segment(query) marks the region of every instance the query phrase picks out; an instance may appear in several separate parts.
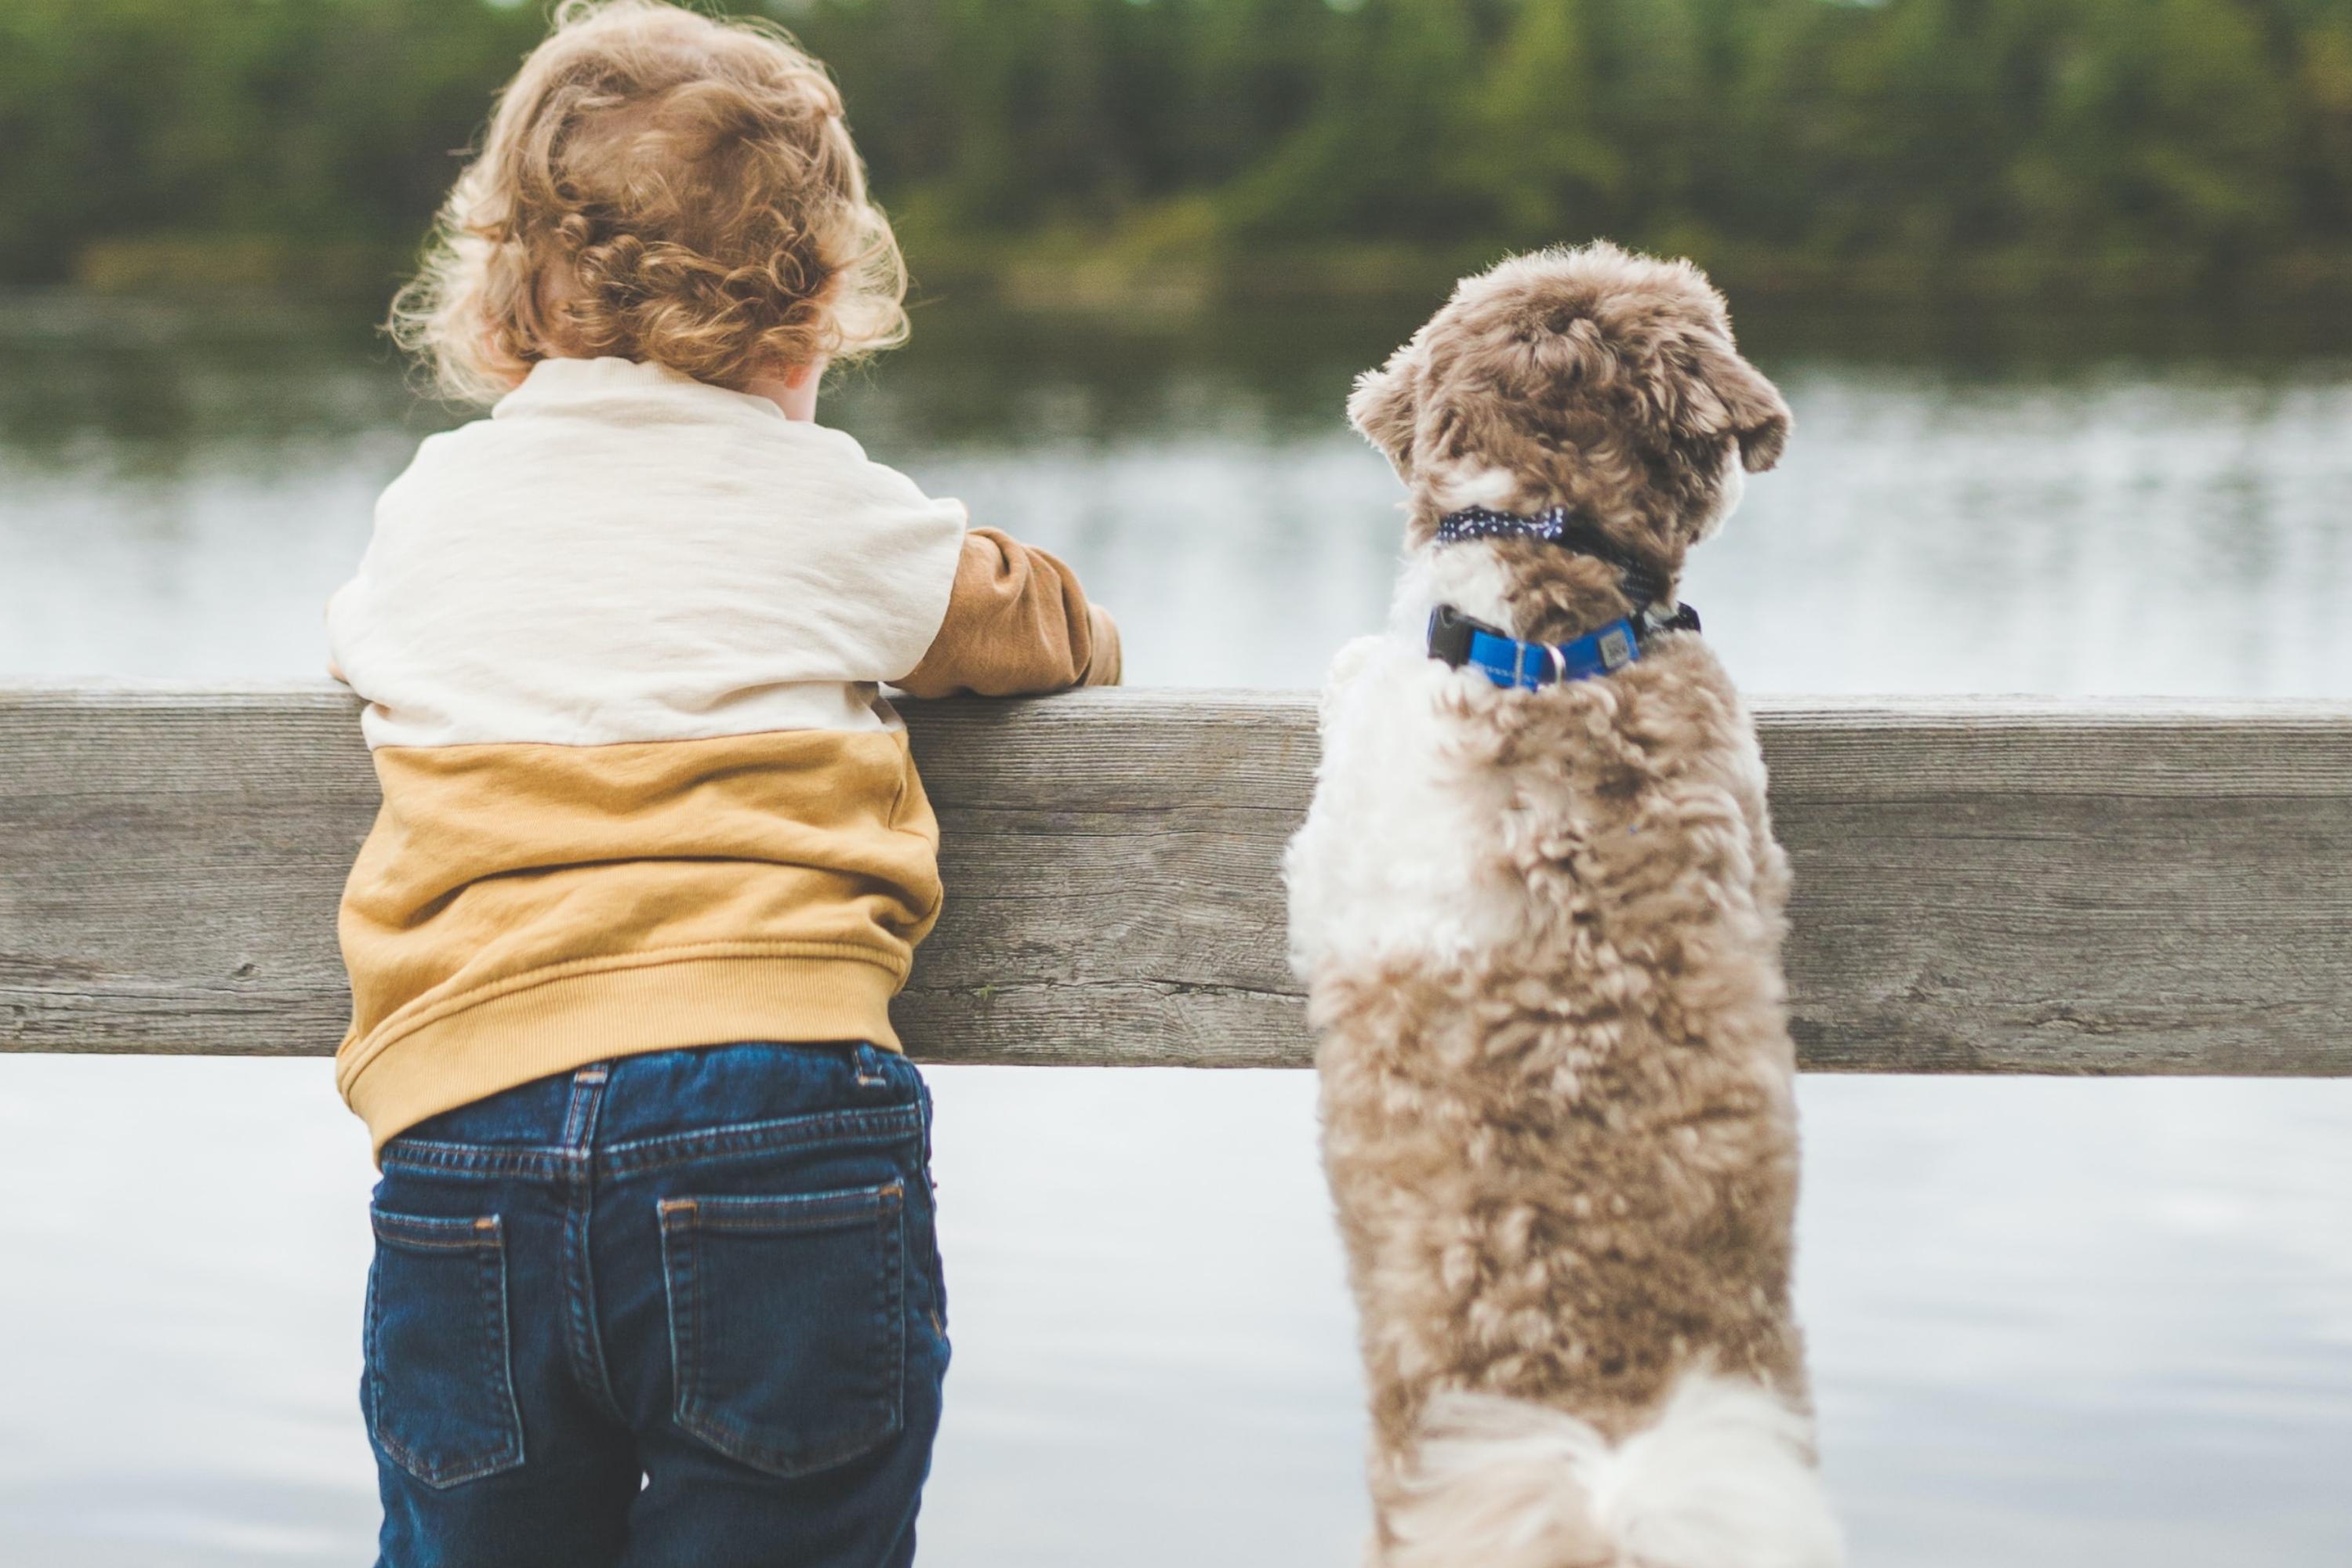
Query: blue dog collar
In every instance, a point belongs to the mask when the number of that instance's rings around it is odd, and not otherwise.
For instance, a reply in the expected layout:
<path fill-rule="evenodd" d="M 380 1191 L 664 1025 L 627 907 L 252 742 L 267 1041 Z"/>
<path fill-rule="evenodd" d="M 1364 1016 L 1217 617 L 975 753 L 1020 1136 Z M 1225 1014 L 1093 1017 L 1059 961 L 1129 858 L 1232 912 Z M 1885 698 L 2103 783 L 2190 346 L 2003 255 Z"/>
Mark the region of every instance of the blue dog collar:
<path fill-rule="evenodd" d="M 1450 605 L 1439 605 L 1432 614 L 1428 636 L 1429 654 L 1454 668 L 1476 668 L 1498 687 L 1525 689 L 1611 674 L 1640 659 L 1644 637 L 1659 631 L 1698 628 L 1697 614 L 1683 605 L 1670 619 L 1619 618 L 1570 643 L 1558 645 L 1523 641 L 1461 614 Z"/>
<path fill-rule="evenodd" d="M 1428 653 L 1453 668 L 1475 667 L 1499 687 L 1525 689 L 1611 674 L 1639 660 L 1645 639 L 1666 631 L 1700 629 L 1697 613 L 1677 603 L 1670 615 L 1663 611 L 1671 585 L 1660 570 L 1615 543 L 1591 520 L 1562 505 L 1529 516 L 1473 505 L 1444 515 L 1436 523 L 1434 543 L 1455 544 L 1488 539 L 1523 538 L 1550 543 L 1617 568 L 1625 597 L 1639 608 L 1633 616 L 1616 619 L 1568 644 L 1555 645 L 1523 641 L 1442 604 L 1432 613 L 1428 634 Z"/>

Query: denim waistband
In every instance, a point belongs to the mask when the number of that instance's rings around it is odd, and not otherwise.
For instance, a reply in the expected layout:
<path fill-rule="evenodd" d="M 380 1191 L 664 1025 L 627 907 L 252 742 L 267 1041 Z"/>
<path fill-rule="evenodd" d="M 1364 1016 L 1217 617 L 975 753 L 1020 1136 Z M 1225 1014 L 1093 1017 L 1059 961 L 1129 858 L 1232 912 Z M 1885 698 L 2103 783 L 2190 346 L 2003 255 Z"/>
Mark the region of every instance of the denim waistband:
<path fill-rule="evenodd" d="M 380 1152 L 382 1168 L 425 1175 L 577 1179 L 583 1173 L 617 1177 L 653 1172 L 684 1163 L 755 1157 L 781 1151 L 891 1142 L 926 1135 L 928 1095 L 910 1062 L 866 1045 L 805 1058 L 792 1048 L 747 1045 L 663 1053 L 590 1064 L 566 1075 L 521 1087 L 422 1124 L 415 1133 L 394 1136 Z M 839 1079 L 844 1094 L 797 1113 L 723 1120 L 724 1109 L 744 1109 L 701 1080 L 673 1081 L 679 1062 L 696 1069 L 743 1065 L 739 1053 L 759 1053 L 749 1059 L 756 1067 L 773 1061 L 775 1071 Z M 628 1135 L 625 1116 L 616 1131 L 607 1102 L 616 1078 L 628 1078 L 632 1092 L 659 1098 L 671 1121 L 681 1111 L 697 1124 L 652 1134 Z M 697 1089 L 711 1100 L 709 1121 L 693 1118 Z M 494 1141 L 452 1136 L 485 1125 L 501 1134 Z M 875 1104 L 841 1103 L 866 1093 L 903 1097 Z M 792 1098 L 805 1100 L 814 1085 L 795 1082 Z M 537 1140 L 527 1135 L 533 1126 L 544 1130 Z"/>

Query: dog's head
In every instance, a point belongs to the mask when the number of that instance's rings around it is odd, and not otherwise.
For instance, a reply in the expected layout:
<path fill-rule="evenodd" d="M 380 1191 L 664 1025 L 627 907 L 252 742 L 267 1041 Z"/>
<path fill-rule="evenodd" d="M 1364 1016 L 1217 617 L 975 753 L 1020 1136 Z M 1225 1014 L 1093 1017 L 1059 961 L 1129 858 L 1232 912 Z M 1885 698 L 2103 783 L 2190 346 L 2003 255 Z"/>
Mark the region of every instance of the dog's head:
<path fill-rule="evenodd" d="M 1660 261 L 1599 242 L 1514 258 L 1459 283 L 1447 304 L 1380 369 L 1361 375 L 1348 406 L 1352 424 L 1383 451 L 1411 490 L 1409 542 L 1424 543 L 1444 514 L 1472 504 L 1529 514 L 1558 504 L 1576 508 L 1621 543 L 1675 571 L 1689 544 L 1710 534 L 1738 502 L 1742 471 L 1763 471 L 1778 461 L 1792 421 L 1779 391 L 1737 352 L 1724 299 L 1689 261 Z"/>

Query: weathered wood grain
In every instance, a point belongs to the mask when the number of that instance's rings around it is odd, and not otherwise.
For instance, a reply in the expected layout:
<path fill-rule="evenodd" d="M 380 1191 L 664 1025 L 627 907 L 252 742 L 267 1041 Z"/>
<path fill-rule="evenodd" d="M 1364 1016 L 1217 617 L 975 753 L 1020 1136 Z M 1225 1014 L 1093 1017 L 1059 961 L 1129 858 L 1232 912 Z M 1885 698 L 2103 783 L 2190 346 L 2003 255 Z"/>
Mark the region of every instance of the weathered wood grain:
<path fill-rule="evenodd" d="M 1779 826 L 1797 869 L 1790 977 L 1805 1065 L 1829 1070 L 2352 1075 L 2352 705 L 1929 700 L 1892 702 L 1787 700 L 1759 703 Z M 1124 690 L 1022 702 L 908 704 L 918 752 L 943 826 L 950 907 L 898 1009 L 902 1031 L 925 1060 L 1057 1064 L 1304 1065 L 1309 1047 L 1284 956 L 1278 852 L 1304 810 L 1316 754 L 1310 701 L 1293 693 Z M 0 1050 L 315 1054 L 332 1050 L 347 1005 L 331 928 L 341 879 L 373 813 L 374 789 L 351 700 L 335 688 L 306 687 L 224 693 L 123 689 L 0 690 Z"/>

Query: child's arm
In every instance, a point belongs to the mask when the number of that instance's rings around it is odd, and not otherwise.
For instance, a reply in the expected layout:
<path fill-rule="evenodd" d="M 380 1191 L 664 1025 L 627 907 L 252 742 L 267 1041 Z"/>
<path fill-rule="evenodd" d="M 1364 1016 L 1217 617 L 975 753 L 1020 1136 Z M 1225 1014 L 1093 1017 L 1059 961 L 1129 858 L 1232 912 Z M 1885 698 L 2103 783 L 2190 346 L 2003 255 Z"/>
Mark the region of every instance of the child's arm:
<path fill-rule="evenodd" d="M 1118 629 L 1106 610 L 1089 604 L 1074 573 L 1054 555 L 1022 544 L 995 529 L 978 528 L 966 535 L 944 623 L 919 666 L 896 684 L 912 697 L 928 698 L 967 692 L 986 696 L 1022 695 L 1119 682 L 1121 659 Z"/>

